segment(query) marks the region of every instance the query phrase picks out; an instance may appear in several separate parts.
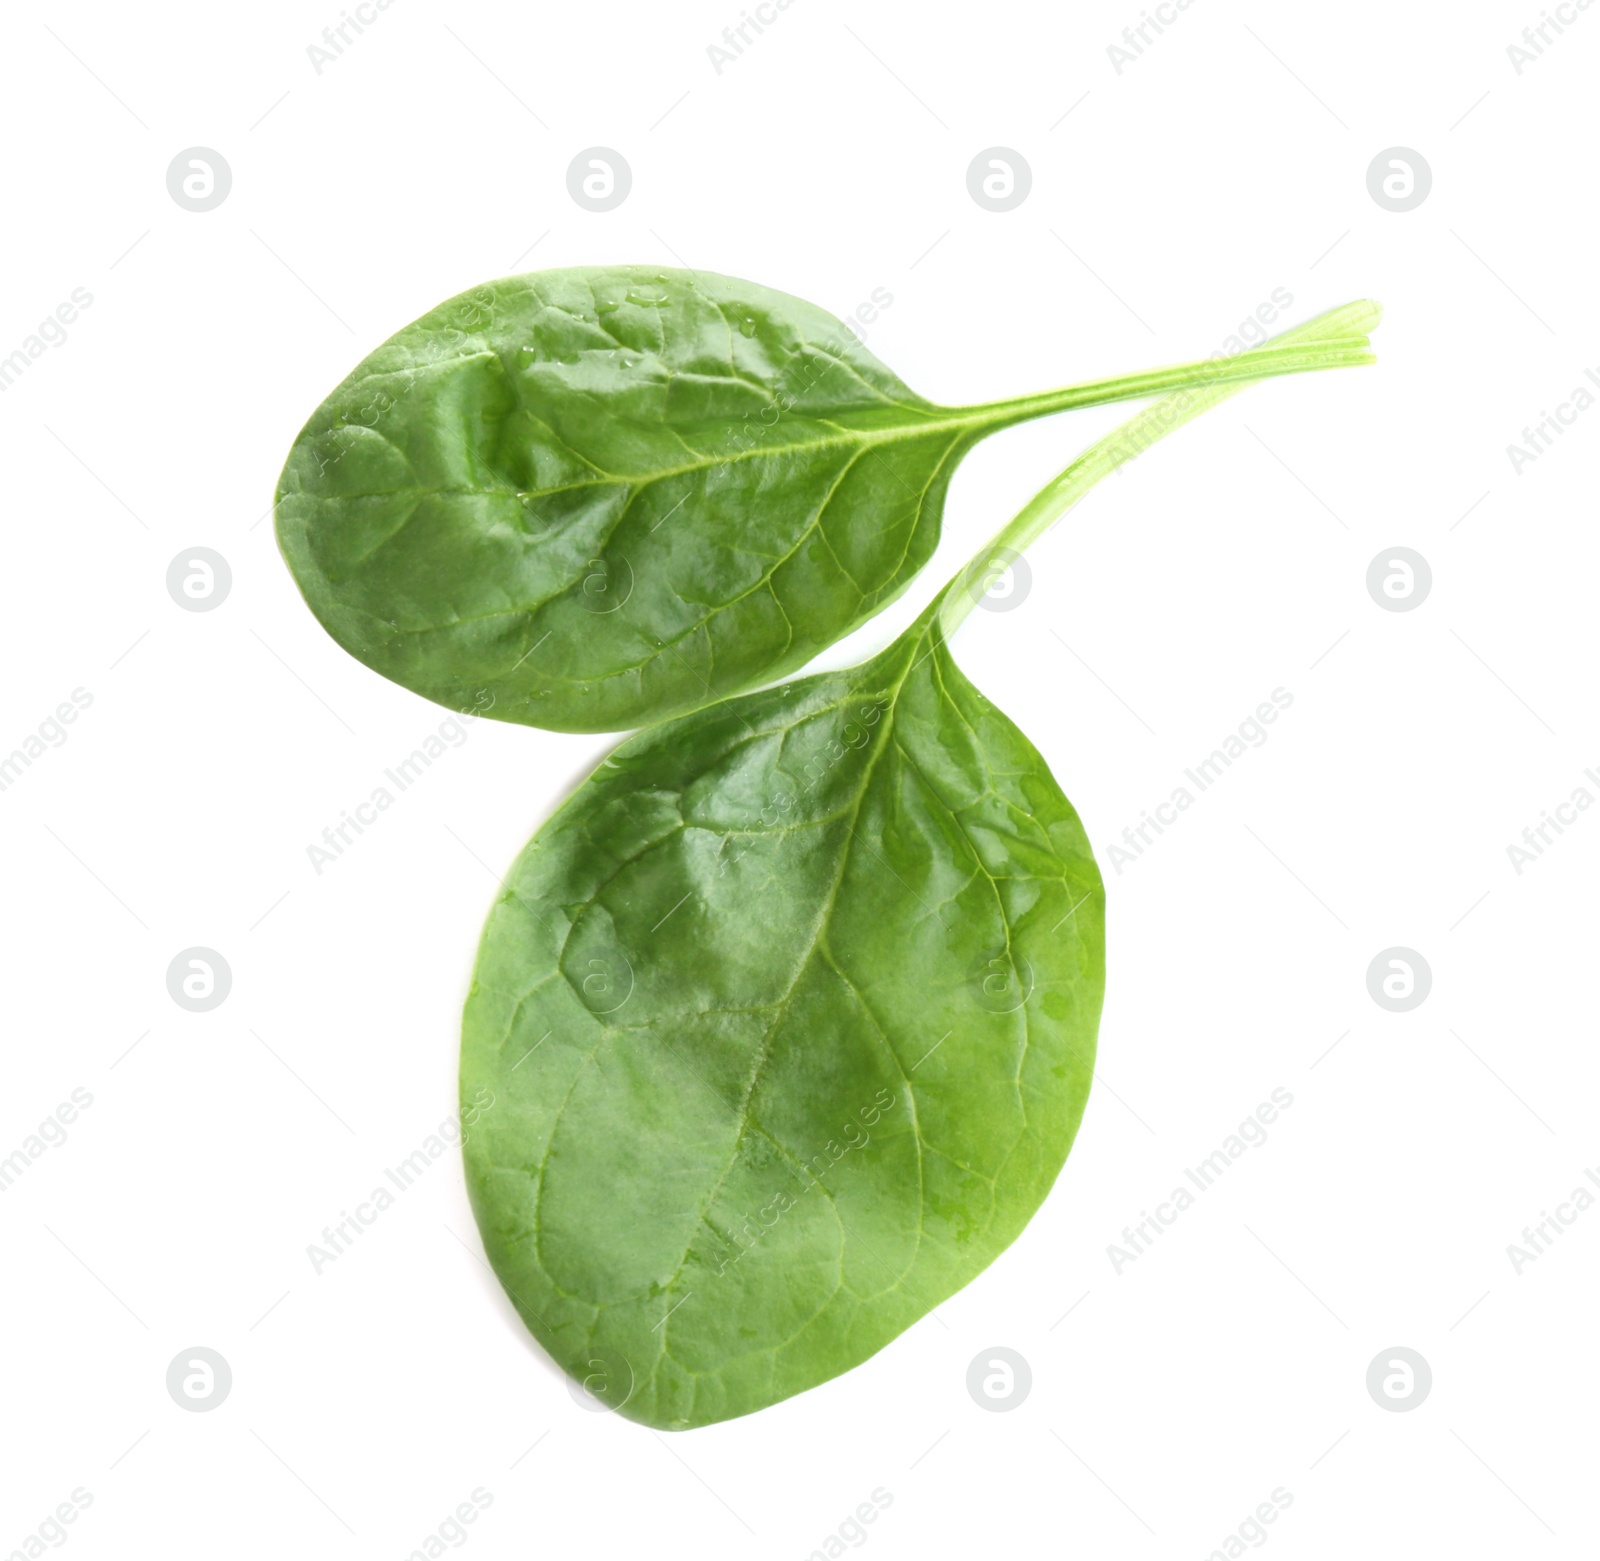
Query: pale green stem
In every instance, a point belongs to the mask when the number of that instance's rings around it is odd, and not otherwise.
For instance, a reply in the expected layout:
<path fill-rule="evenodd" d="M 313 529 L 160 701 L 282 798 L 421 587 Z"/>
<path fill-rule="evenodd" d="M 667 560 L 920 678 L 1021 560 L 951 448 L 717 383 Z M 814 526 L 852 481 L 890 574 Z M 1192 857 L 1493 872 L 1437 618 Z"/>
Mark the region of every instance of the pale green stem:
<path fill-rule="evenodd" d="M 959 409 L 959 415 L 979 426 L 1010 424 L 1027 417 L 1130 400 L 1138 400 L 1194 387 L 1250 383 L 1257 379 L 1344 366 L 1358 366 L 1373 361 L 1363 338 L 1349 333 L 1343 340 L 1296 341 L 1280 337 L 1232 358 L 1219 357 L 1088 382 L 992 403 Z"/>
<path fill-rule="evenodd" d="M 1148 406 L 1085 451 L 1031 499 L 1015 517 L 983 547 L 945 588 L 939 617 L 942 631 L 947 638 L 1010 563 L 1085 495 L 1096 483 L 1179 427 L 1242 390 L 1256 379 L 1294 371 L 1281 368 L 1284 348 L 1300 348 L 1304 370 L 1374 362 L 1366 336 L 1382 316 L 1378 304 L 1364 299 L 1325 313 L 1274 338 L 1262 348 L 1216 365 L 1229 373 L 1182 389 Z M 1253 363 L 1258 372 L 1237 376 L 1230 371 Z"/>

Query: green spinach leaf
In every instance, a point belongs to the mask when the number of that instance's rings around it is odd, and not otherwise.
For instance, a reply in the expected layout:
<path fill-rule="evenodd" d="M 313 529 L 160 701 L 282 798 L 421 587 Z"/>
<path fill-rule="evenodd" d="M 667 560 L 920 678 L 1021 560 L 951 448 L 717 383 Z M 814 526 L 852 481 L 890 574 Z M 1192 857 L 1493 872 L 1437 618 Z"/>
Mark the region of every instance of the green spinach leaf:
<path fill-rule="evenodd" d="M 495 281 L 443 304 L 378 347 L 324 402 L 295 441 L 279 483 L 276 518 L 281 549 L 310 607 L 334 639 L 370 668 L 453 709 L 488 707 L 495 718 L 561 730 L 621 730 L 693 708 L 791 671 L 897 597 L 934 551 L 949 476 L 970 445 L 992 431 L 1047 412 L 1328 364 L 1289 345 L 974 407 L 944 408 L 917 396 L 828 313 L 787 295 L 737 279 L 636 266 L 551 271 Z"/>
<path fill-rule="evenodd" d="M 628 1418 L 675 1430 L 749 1413 L 857 1365 L 979 1273 L 1021 1232 L 1062 1169 L 1089 1094 L 1104 976 L 1103 888 L 1082 824 L 1035 747 L 958 669 L 947 642 L 990 576 L 1112 469 L 1238 387 L 1216 386 L 1161 401 L 1089 451 L 1042 491 L 888 649 L 863 665 L 732 698 L 626 740 L 537 833 L 513 868 L 485 928 L 463 1026 L 462 1101 L 495 1103 L 479 1115 L 465 1149 L 468 1184 L 489 1258 L 530 1329 L 560 1364 Z M 1374 322 L 1371 306 L 1352 306 L 1300 331 L 1348 334 Z"/>
<path fill-rule="evenodd" d="M 916 628 L 867 665 L 742 697 L 653 729 L 625 744 L 538 835 L 513 870 L 486 930 L 464 1028 L 462 1098 L 495 1098 L 467 1145 L 469 1183 L 489 1257 L 541 1343 L 579 1378 L 600 1363 L 624 1414 L 658 1426 L 685 1427 L 744 1413 L 820 1382 L 870 1355 L 977 1273 L 1020 1232 L 1058 1173 L 1087 1098 L 1103 981 L 1102 886 L 1082 826 L 1031 743 L 960 675 L 930 609 Z"/>

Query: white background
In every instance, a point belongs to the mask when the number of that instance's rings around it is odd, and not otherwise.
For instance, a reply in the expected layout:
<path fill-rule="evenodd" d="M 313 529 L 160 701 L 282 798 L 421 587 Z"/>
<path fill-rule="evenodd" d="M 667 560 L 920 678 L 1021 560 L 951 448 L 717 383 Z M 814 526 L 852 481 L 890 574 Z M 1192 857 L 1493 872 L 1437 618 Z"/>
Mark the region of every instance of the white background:
<path fill-rule="evenodd" d="M 11 6 L 1 27 L 6 230 L 0 357 L 78 286 L 94 304 L 0 399 L 6 503 L 0 751 L 21 743 L 77 687 L 94 703 L 0 799 L 7 1004 L 0 1069 L 0 1157 L 80 1087 L 94 1103 L 1 1197 L 0 1555 L 81 1485 L 94 1502 L 64 1534 L 73 1556 L 405 1557 L 479 1486 L 494 1500 L 466 1535 L 472 1556 L 806 1557 L 880 1486 L 894 1502 L 864 1534 L 872 1555 L 1207 1556 L 1280 1486 L 1294 1499 L 1264 1536 L 1274 1556 L 1592 1554 L 1600 1209 L 1516 1274 L 1505 1248 L 1600 1165 L 1592 962 L 1600 814 L 1588 813 L 1519 876 L 1505 850 L 1600 765 L 1593 691 L 1597 409 L 1518 475 L 1506 447 L 1600 366 L 1592 157 L 1600 9 L 1585 12 L 1519 77 L 1506 56 L 1538 5 L 1284 7 L 1199 0 L 1119 76 L 1107 56 L 1138 4 L 984 5 L 957 19 L 921 5 L 798 0 L 719 76 L 706 56 L 739 4 L 542 7 L 398 0 L 319 76 L 306 56 L 339 5 L 261 6 Z M 972 616 L 955 647 L 972 678 L 1030 734 L 1081 811 L 1108 874 L 1110 950 L 1100 1078 L 1067 1170 L 1025 1235 L 977 1281 L 857 1371 L 751 1418 L 671 1437 L 577 1406 L 486 1273 L 454 1155 L 319 1277 L 305 1248 L 452 1112 L 459 1011 L 496 874 L 610 740 L 482 723 L 321 877 L 305 850 L 445 716 L 341 653 L 300 602 L 264 517 L 289 442 L 320 399 L 375 344 L 447 295 L 516 269 L 624 260 L 758 278 L 845 314 L 880 286 L 894 295 L 869 344 L 925 396 L 968 402 L 1209 353 L 1278 286 L 1296 319 L 1364 294 L 1387 305 L 1376 368 L 1256 387 L 1139 460 L 1032 551 L 1033 592 L 1015 613 Z M 882 645 L 1034 488 L 1122 413 L 1111 408 L 1002 433 L 969 457 L 953 484 L 939 557 L 902 602 L 827 658 L 840 665 Z M 1278 1086 L 1294 1096 L 1269 1138 L 1120 1275 L 1106 1249 Z M 1272 733 L 1121 875 L 1108 847 L 1277 686 L 1294 696 Z M 221 950 L 234 972 L 227 1002 L 192 1015 L 167 996 L 167 964 L 191 944 Z M 230 561 L 233 591 L 213 613 L 181 612 L 164 587 L 173 556 L 201 544 Z M 1383 612 L 1365 590 L 1368 561 L 1399 544 L 1429 559 L 1433 592 L 1415 612 Z M 199 1344 L 228 1359 L 234 1388 L 212 1413 L 183 1413 L 165 1391 L 168 1361 Z M 1434 973 L 1426 1003 L 1394 1015 L 1368 997 L 1367 964 L 1391 944 L 1420 950 Z M 1366 1392 L 1367 1363 L 1398 1344 L 1431 1363 L 1433 1391 L 1413 1412 L 1387 1413 Z M 595 144 L 629 160 L 632 195 L 602 216 L 568 198 L 567 164 Z M 998 144 L 1032 166 L 1030 198 L 1001 216 L 968 198 L 967 164 Z M 989 1414 L 967 1395 L 968 1362 L 1001 1344 L 1031 1363 L 1028 1400 Z M 198 144 L 232 166 L 229 199 L 201 215 L 168 197 L 167 164 Z M 1400 215 L 1368 196 L 1368 163 L 1398 144 L 1432 165 L 1430 198 Z"/>

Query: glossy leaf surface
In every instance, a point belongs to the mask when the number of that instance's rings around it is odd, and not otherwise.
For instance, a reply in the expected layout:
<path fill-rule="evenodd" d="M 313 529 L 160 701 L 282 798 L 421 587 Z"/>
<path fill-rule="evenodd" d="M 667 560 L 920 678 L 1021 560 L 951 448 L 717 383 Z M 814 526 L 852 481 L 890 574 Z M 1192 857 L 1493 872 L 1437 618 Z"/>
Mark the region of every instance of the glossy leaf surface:
<path fill-rule="evenodd" d="M 676 1429 L 742 1415 L 822 1382 L 864 1360 L 981 1271 L 1019 1234 L 1061 1171 L 1087 1098 L 1103 984 L 1103 890 L 1082 826 L 1035 748 L 961 673 L 945 646 L 936 603 L 894 646 L 867 664 L 727 701 L 627 740 L 536 835 L 514 867 L 485 930 L 463 1030 L 462 1100 L 489 1100 L 466 1145 L 468 1183 L 489 1258 L 529 1327 L 555 1359 L 625 1416 Z"/>

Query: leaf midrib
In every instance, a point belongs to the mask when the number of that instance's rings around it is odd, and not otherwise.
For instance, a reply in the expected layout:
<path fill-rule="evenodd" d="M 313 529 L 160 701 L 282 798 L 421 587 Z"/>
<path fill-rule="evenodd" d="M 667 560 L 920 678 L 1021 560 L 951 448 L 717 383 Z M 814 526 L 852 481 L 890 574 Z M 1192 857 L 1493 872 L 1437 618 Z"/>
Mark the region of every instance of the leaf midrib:
<path fill-rule="evenodd" d="M 657 482 L 747 460 L 782 457 L 838 447 L 888 445 L 910 441 L 922 435 L 1000 426 L 1046 412 L 1050 408 L 1031 408 L 1020 411 L 1013 405 L 979 407 L 957 411 L 952 415 L 880 430 L 854 430 L 843 427 L 838 434 L 824 435 L 805 443 L 776 446 L 757 445 L 722 455 L 709 455 L 684 465 L 633 474 L 610 473 L 563 442 L 563 447 L 594 468 L 594 479 L 529 490 L 490 485 L 422 487 L 411 485 L 330 495 L 301 490 L 321 502 L 404 495 L 416 497 L 504 497 L 522 500 L 544 498 L 606 486 L 649 486 Z M 815 419 L 829 427 L 841 427 L 830 420 Z"/>
<path fill-rule="evenodd" d="M 905 646 L 906 664 L 886 696 L 887 708 L 878 727 L 879 744 L 862 775 L 853 805 L 847 814 L 841 811 L 830 815 L 830 822 L 844 822 L 845 836 L 834 881 L 814 923 L 808 947 L 796 964 L 794 977 L 787 991 L 772 1005 L 763 1005 L 776 1010 L 764 1031 L 763 1041 L 736 1113 L 736 1129 L 728 1159 L 697 1210 L 689 1241 L 661 1293 L 669 1315 L 672 1295 L 683 1274 L 694 1239 L 706 1222 L 708 1209 L 737 1162 L 739 1147 L 752 1125 L 749 1107 L 772 1049 L 773 1040 L 790 1003 L 818 951 L 848 867 L 855 836 L 855 827 L 881 758 L 891 746 L 900 693 L 909 674 L 919 664 L 913 653 L 926 635 L 922 635 Z M 542 1206 L 545 1189 L 545 1174 L 563 1116 L 579 1079 L 619 1027 L 606 1026 L 582 1062 L 552 1122 L 543 1159 L 539 1162 L 537 1205 Z M 639 1294 L 608 1302 L 574 1296 L 601 1312 L 649 1298 L 656 1288 L 653 1284 Z M 647 1381 L 653 1381 L 659 1366 L 669 1353 L 668 1325 L 664 1317 L 659 1352 Z M 540 1266 L 554 1289 L 563 1290 L 540 1259 Z M 559 971 L 566 946 L 555 956 L 554 967 Z M 535 1229 L 542 1232 L 543 1220 L 536 1208 Z M 774 1145 L 791 1158 L 795 1156 L 773 1138 Z"/>
<path fill-rule="evenodd" d="M 883 754 L 889 750 L 901 690 L 913 664 L 910 653 L 920 641 L 920 637 L 905 648 L 907 664 L 895 682 L 878 731 L 879 743 L 863 772 L 854 804 L 847 817 L 840 818 L 845 834 L 833 883 L 814 923 L 806 951 L 797 964 L 789 989 L 783 994 L 765 1034 L 737 1112 L 737 1126 L 727 1162 L 699 1208 L 688 1242 L 663 1292 L 663 1301 L 670 1299 L 686 1265 L 690 1251 L 714 1199 L 732 1171 L 749 1124 L 749 1106 L 771 1053 L 773 1041 L 788 1009 L 820 947 L 846 874 L 855 838 L 855 826 Z M 662 1322 L 661 1357 L 665 1357 L 669 1350 L 670 1307 Z"/>

